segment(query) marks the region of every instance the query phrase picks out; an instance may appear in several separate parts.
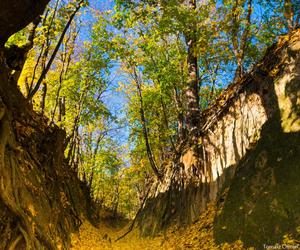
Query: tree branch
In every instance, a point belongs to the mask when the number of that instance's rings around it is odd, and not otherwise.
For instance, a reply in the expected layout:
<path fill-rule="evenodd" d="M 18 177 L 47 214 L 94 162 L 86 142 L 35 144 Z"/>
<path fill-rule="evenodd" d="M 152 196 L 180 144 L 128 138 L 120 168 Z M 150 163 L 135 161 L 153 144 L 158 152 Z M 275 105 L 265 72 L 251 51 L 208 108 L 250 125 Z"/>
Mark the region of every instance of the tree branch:
<path fill-rule="evenodd" d="M 38 90 L 41 84 L 49 70 L 52 64 L 61 45 L 63 41 L 65 35 L 70 25 L 76 14 L 79 10 L 81 7 L 84 0 L 81 0 L 77 5 L 75 9 L 71 15 L 62 33 L 54 50 L 47 64 L 47 66 L 43 70 L 39 79 L 34 88 L 29 94 L 27 98 L 27 99 L 31 100 Z"/>

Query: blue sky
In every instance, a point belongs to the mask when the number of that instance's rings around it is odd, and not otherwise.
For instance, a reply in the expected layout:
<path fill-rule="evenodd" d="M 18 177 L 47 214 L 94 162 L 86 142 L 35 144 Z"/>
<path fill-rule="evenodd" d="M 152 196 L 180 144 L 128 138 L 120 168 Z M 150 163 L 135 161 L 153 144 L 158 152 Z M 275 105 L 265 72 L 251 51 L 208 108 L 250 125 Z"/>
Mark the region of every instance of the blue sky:
<path fill-rule="evenodd" d="M 118 66 L 113 66 L 110 71 L 110 75 L 107 76 L 110 83 L 110 86 L 107 91 L 103 96 L 103 101 L 106 105 L 112 114 L 120 120 L 126 121 L 126 115 L 125 110 L 127 102 L 127 99 L 123 93 L 115 90 L 118 88 L 118 82 L 123 79 Z M 98 20 L 92 14 L 99 11 L 101 12 L 113 9 L 114 5 L 114 0 L 105 0 L 101 1 L 97 0 L 89 0 L 89 6 L 81 17 L 86 26 L 82 29 L 80 40 L 90 40 L 90 36 L 92 25 Z M 121 126 L 122 128 L 115 130 L 113 130 L 108 134 L 121 145 L 126 145 L 128 142 L 129 133 L 129 129 L 126 123 Z M 116 128 L 120 125 L 115 124 Z"/>
<path fill-rule="evenodd" d="M 110 71 L 110 75 L 108 77 L 109 81 L 111 81 L 111 86 L 105 94 L 103 100 L 113 115 L 117 116 L 119 119 L 126 120 L 126 114 L 125 110 L 127 102 L 127 98 L 125 97 L 124 93 L 116 91 L 119 81 L 123 79 L 118 66 L 114 66 Z M 93 15 L 93 13 L 98 12 L 109 10 L 113 10 L 114 6 L 114 0 L 89 0 L 90 5 L 84 12 L 84 13 L 81 17 L 86 26 L 82 29 L 80 36 L 80 40 L 89 40 L 92 26 L 96 21 L 96 19 Z M 219 81 L 219 85 L 224 88 L 232 81 L 235 65 L 227 65 L 225 70 L 224 70 L 218 75 Z M 125 145 L 128 143 L 129 129 L 128 127 L 124 127 L 124 128 L 111 132 L 111 136 L 121 145 Z M 253 8 L 252 19 L 260 19 L 263 14 L 263 10 L 258 7 L 257 0 L 253 0 Z"/>

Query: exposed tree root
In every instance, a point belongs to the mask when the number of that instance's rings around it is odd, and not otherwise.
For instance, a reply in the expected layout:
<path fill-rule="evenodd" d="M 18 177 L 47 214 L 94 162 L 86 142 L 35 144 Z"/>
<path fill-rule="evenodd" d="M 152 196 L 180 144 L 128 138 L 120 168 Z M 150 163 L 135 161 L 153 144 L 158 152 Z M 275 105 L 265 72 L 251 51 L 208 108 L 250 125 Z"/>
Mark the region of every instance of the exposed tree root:
<path fill-rule="evenodd" d="M 127 232 L 122 235 L 123 236 L 118 237 L 115 241 L 116 242 L 127 236 L 133 229 L 136 221 L 142 210 L 144 206 L 146 200 L 147 200 L 150 190 L 151 186 L 150 188 L 148 188 L 147 192 L 140 207 L 135 216 Z"/>
<path fill-rule="evenodd" d="M 8 250 L 15 250 L 19 242 L 23 239 L 23 235 L 21 234 L 20 234 L 16 237 L 17 238 L 13 240 L 11 244 L 8 248 Z"/>

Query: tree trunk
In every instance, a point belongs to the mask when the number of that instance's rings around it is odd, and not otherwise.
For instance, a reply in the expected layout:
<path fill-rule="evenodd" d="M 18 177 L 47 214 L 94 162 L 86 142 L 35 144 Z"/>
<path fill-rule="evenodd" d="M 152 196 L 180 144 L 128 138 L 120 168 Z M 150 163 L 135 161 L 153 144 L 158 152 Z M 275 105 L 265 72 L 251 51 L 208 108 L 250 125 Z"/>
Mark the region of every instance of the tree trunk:
<path fill-rule="evenodd" d="M 47 92 L 47 84 L 44 80 L 43 85 L 42 91 L 41 102 L 40 106 L 41 108 L 41 114 L 44 115 L 45 105 L 46 98 Z"/>
<path fill-rule="evenodd" d="M 140 116 L 142 125 L 143 133 L 144 138 L 146 146 L 147 154 L 151 167 L 154 173 L 158 179 L 161 179 L 161 174 L 159 171 L 156 163 L 154 157 L 149 141 L 148 130 L 147 128 L 145 115 L 144 110 L 144 106 L 143 102 L 141 85 L 140 80 L 137 74 L 135 67 L 133 66 L 134 81 L 135 81 L 139 98 L 140 106 Z"/>
<path fill-rule="evenodd" d="M 63 41 L 64 37 L 72 22 L 76 14 L 82 6 L 83 0 L 81 0 L 77 5 L 75 9 L 71 15 L 61 35 L 53 52 L 45 68 L 42 72 L 41 75 L 32 91 L 28 96 L 28 99 L 31 100 L 38 90 L 42 82 L 49 70 L 52 64 L 61 45 Z"/>
<path fill-rule="evenodd" d="M 286 20 L 287 28 L 289 32 L 293 30 L 295 28 L 294 21 L 294 11 L 293 4 L 291 0 L 285 0 L 284 3 L 284 16 Z"/>
<path fill-rule="evenodd" d="M 185 92 L 186 100 L 187 104 L 186 121 L 186 126 L 192 143 L 197 143 L 198 134 L 197 134 L 199 122 L 199 116 L 200 112 L 199 105 L 199 86 L 198 63 L 198 59 L 196 55 L 196 31 L 194 27 L 195 24 L 190 24 L 189 33 L 185 34 L 185 37 L 188 48 L 187 65 L 188 63 L 188 79 L 187 86 Z M 196 11 L 196 0 L 189 0 L 189 5 L 190 11 Z"/>
<path fill-rule="evenodd" d="M 176 87 L 174 87 L 174 99 L 177 111 L 177 134 L 178 138 L 177 140 L 177 144 L 179 144 L 185 139 L 184 126 L 184 118 L 182 102 L 181 103 L 180 97 L 178 91 Z"/>
<path fill-rule="evenodd" d="M 237 66 L 235 73 L 234 80 L 235 81 L 242 77 L 244 73 L 244 62 L 247 45 L 249 39 L 251 22 L 252 6 L 252 0 L 248 0 L 247 7 L 247 14 L 245 22 L 245 27 L 243 31 L 239 43 L 239 31 L 241 27 L 241 21 L 237 19 L 239 18 L 236 13 L 238 8 L 239 4 L 238 0 L 236 0 L 235 5 L 232 10 L 232 22 L 233 22 L 232 26 L 231 37 L 234 55 L 235 55 Z"/>

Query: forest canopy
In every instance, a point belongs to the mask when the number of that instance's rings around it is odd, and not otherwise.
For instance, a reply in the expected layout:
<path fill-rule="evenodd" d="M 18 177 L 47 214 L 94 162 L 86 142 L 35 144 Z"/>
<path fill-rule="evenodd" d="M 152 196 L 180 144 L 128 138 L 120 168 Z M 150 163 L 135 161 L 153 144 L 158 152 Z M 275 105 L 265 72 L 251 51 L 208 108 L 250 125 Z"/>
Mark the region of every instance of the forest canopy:
<path fill-rule="evenodd" d="M 99 203 L 117 213 L 122 213 L 128 217 L 133 217 L 143 201 L 154 178 L 160 178 L 164 168 L 183 144 L 196 143 L 201 112 L 211 105 L 228 84 L 241 78 L 261 56 L 267 47 L 275 42 L 278 36 L 299 27 L 300 11 L 300 2 L 296 0 L 224 0 L 220 1 L 208 0 L 117 0 L 113 1 L 79 0 L 51 0 L 43 14 L 27 27 L 9 38 L 5 46 L 12 55 L 7 62 L 11 69 L 11 76 L 16 78 L 23 94 L 38 113 L 47 117 L 49 125 L 56 124 L 66 131 L 67 136 L 65 153 L 66 161 L 91 188 L 92 197 Z"/>

